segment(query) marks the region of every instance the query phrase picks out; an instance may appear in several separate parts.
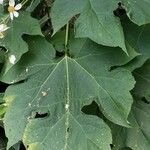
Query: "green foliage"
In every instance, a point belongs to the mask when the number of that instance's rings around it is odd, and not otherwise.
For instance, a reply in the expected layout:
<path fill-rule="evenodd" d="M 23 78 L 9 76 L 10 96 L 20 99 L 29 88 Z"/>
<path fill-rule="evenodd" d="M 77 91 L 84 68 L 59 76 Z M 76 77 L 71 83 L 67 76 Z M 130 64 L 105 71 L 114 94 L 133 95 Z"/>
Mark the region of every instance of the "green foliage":
<path fill-rule="evenodd" d="M 150 26 L 150 0 L 145 0 L 141 1 L 115 0 L 108 1 L 104 0 L 52 0 L 48 1 L 32 0 L 23 0 L 22 2 L 15 0 L 15 7 L 19 3 L 23 6 L 17 9 L 9 4 L 6 0 L 1 4 L 0 17 L 1 21 L 0 28 L 0 112 L 0 149 L 15 150 L 22 150 L 24 145 L 25 149 L 34 150 L 131 150 L 150 150 L 150 131 L 149 127 L 150 121 L 149 115 L 150 105 Z M 12 21 L 8 13 L 15 15 Z M 19 13 L 19 17 L 13 9 Z"/>
<path fill-rule="evenodd" d="M 18 18 L 12 22 L 11 22 L 7 25 L 10 27 L 5 34 L 6 34 L 5 38 L 0 41 L 1 46 L 5 47 L 7 50 L 8 51 L 5 63 L 5 67 L 3 69 L 2 74 L 4 74 L 11 68 L 13 64 L 11 62 L 10 64 L 9 58 L 11 55 L 15 55 L 16 59 L 15 61 L 17 62 L 24 53 L 28 51 L 28 46 L 22 38 L 23 33 L 24 34 L 37 35 L 42 35 L 38 21 L 32 18 L 31 17 L 29 13 L 25 12 L 21 12 L 19 18 Z M 31 25 L 32 23 L 32 27 Z M 21 29 L 20 27 L 21 25 Z"/>
<path fill-rule="evenodd" d="M 141 68 L 136 70 L 133 72 L 136 80 L 137 80 L 137 83 L 134 89 L 134 94 L 141 99 L 141 98 L 145 98 L 146 100 L 150 102 L 150 95 L 149 91 L 150 87 L 150 60 L 148 60 Z"/>
<path fill-rule="evenodd" d="M 130 128 L 129 129 L 118 126 L 112 126 L 112 130 L 114 135 L 114 150 L 117 150 L 121 148 L 126 146 L 136 150 L 142 150 L 140 149 L 148 150 L 150 146 L 150 142 L 149 141 L 150 137 L 149 132 L 150 132 L 149 125 L 150 119 L 148 114 L 150 113 L 150 106 L 142 102 L 140 102 L 133 104 L 133 105 L 129 119 L 133 126 L 134 127 Z"/>

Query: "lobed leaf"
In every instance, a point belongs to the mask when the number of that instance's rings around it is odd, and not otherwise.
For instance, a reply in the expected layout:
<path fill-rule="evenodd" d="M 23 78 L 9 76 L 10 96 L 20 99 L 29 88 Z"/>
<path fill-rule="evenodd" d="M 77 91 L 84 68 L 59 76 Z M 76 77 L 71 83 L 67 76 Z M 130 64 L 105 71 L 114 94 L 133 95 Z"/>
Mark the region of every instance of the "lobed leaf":
<path fill-rule="evenodd" d="M 11 27 L 6 31 L 5 36 L 6 37 L 0 40 L 0 45 L 6 48 L 7 50 L 7 56 L 5 62 L 5 64 L 2 71 L 1 75 L 7 73 L 9 70 L 13 65 L 10 61 L 11 56 L 13 55 L 15 58 L 15 63 L 19 60 L 22 55 L 23 54 L 28 51 L 28 46 L 26 42 L 22 39 L 22 35 L 24 34 L 35 35 L 42 35 L 40 27 L 38 22 L 36 19 L 32 18 L 28 12 L 20 12 L 20 14 L 18 18 L 14 20 L 12 21 L 14 22 L 9 22 L 8 26 Z"/>
<path fill-rule="evenodd" d="M 132 103 L 132 97 L 129 91 L 133 88 L 135 82 L 130 72 L 123 69 L 118 69 L 110 71 L 111 66 L 123 64 L 134 58 L 133 56 L 129 57 L 118 49 L 115 50 L 111 48 L 100 46 L 86 39 L 71 40 L 69 46 L 70 54 L 72 57 L 65 56 L 60 59 L 55 59 L 55 53 L 53 47 L 41 37 L 36 37 L 31 40 L 31 36 L 28 41 L 30 49 L 28 53 L 24 54 L 22 58 L 13 68 L 16 73 L 13 77 L 17 77 L 22 72 L 22 76 L 17 80 L 25 79 L 24 83 L 13 85 L 8 88 L 5 95 L 5 99 L 8 106 L 4 121 L 6 133 L 9 140 L 8 144 L 8 148 L 22 139 L 25 145 L 29 147 L 29 149 L 64 149 L 86 149 L 109 150 L 111 142 L 111 133 L 109 127 L 98 117 L 86 115 L 81 112 L 82 107 L 89 104 L 93 101 L 97 102 L 104 115 L 113 122 L 125 126 L 129 126 L 127 119 Z M 17 121 L 18 123 L 17 128 L 15 128 Z M 13 73 L 9 73 L 10 77 L 11 77 Z"/>
<path fill-rule="evenodd" d="M 118 7 L 126 10 L 126 12 L 129 18 L 135 23 L 139 25 L 147 24 L 150 23 L 149 6 L 150 2 L 147 0 L 142 1 L 138 0 L 134 1 L 121 0 L 123 1 L 113 0 L 109 1 L 103 0 L 81 0 L 83 1 L 75 0 L 65 0 L 61 1 L 59 0 L 55 0 L 51 13 L 52 23 L 54 30 L 53 34 L 54 34 L 62 27 L 73 17 L 79 14 L 81 14 L 75 23 L 75 29 L 76 37 L 87 37 L 96 42 L 103 45 L 115 47 L 119 46 L 120 47 L 127 53 L 128 53 L 125 42 L 122 27 L 119 20 L 113 13 L 113 11 L 117 9 Z"/>

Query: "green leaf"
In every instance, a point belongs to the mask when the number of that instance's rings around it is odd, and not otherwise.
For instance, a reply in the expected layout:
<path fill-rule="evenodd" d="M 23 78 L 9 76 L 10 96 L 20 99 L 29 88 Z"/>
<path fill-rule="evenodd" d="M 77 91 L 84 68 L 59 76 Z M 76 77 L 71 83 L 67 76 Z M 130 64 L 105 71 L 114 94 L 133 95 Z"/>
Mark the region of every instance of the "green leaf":
<path fill-rule="evenodd" d="M 52 37 L 51 38 L 49 41 L 50 41 L 50 44 L 51 42 L 54 47 L 56 51 L 60 52 L 64 52 L 65 50 L 64 51 L 65 47 L 65 42 L 64 38 L 66 33 L 65 30 L 58 32 Z M 74 32 L 75 31 L 71 30 L 69 32 L 69 40 L 73 38 L 74 36 Z"/>
<path fill-rule="evenodd" d="M 125 36 L 126 41 L 139 53 L 145 57 L 148 58 L 150 58 L 150 50 L 149 52 L 150 46 L 149 42 L 150 40 L 150 24 L 145 25 L 141 26 L 138 26 L 131 22 L 126 18 L 123 18 L 122 21 L 123 26 L 124 30 Z"/>
<path fill-rule="evenodd" d="M 140 26 L 146 24 L 150 23 L 150 11 L 149 7 L 150 5 L 150 1 L 148 0 L 142 0 L 144 1 L 139 0 L 131 1 L 125 0 L 121 0 L 124 7 L 128 16 L 130 19 L 132 21 L 138 25 Z"/>
<path fill-rule="evenodd" d="M 150 58 L 141 68 L 137 69 L 134 71 L 134 75 L 136 80 L 137 81 L 133 92 L 136 96 L 140 98 L 140 99 L 144 97 L 150 102 Z"/>
<path fill-rule="evenodd" d="M 20 12 L 20 14 L 18 18 L 15 18 L 13 22 L 9 22 L 8 26 L 11 27 L 6 31 L 5 36 L 6 37 L 0 40 L 0 45 L 6 48 L 8 52 L 7 51 L 7 56 L 4 68 L 3 69 L 2 74 L 5 74 L 13 65 L 10 61 L 12 54 L 15 59 L 15 63 L 19 60 L 22 55 L 23 54 L 28 51 L 28 46 L 24 40 L 23 41 L 22 36 L 23 34 L 36 35 L 42 35 L 40 27 L 38 22 L 36 19 L 32 18 L 28 12 Z"/>
<path fill-rule="evenodd" d="M 45 63 L 47 67 L 49 64 L 55 56 L 55 52 L 52 46 L 45 40 L 41 40 L 40 42 L 39 38 L 40 39 L 42 38 L 38 37 L 38 43 L 35 43 L 38 45 L 35 45 L 35 44 L 31 47 L 35 50 L 34 53 L 30 50 L 32 50 L 29 46 L 29 50 L 28 54 L 24 54 L 22 59 L 9 69 L 9 71 L 2 76 L 1 79 L 2 81 L 7 83 L 12 84 L 22 80 L 26 79 L 27 76 L 30 76 L 30 74 L 33 74 L 37 72 L 37 71 L 42 69 L 42 67 L 45 67 Z M 36 37 L 34 38 L 28 37 L 31 38 L 33 43 L 36 41 Z M 46 49 L 51 48 L 52 50 L 50 52 Z M 48 51 L 44 51 L 44 54 L 43 52 L 43 48 L 44 48 Z M 38 47 L 38 50 L 36 50 L 36 47 Z M 44 65 L 43 63 L 44 61 Z"/>
<path fill-rule="evenodd" d="M 1 81 L 2 81 L 9 84 L 15 83 L 19 81 L 23 80 L 29 75 L 29 71 L 30 67 L 28 69 L 28 64 L 33 63 L 33 66 L 36 65 L 38 69 L 38 64 L 43 62 L 43 59 L 39 58 L 37 63 L 33 58 L 36 58 L 37 60 L 37 56 L 41 56 L 42 51 L 38 51 L 37 50 L 36 54 L 29 54 L 32 56 L 27 56 L 31 59 L 27 59 L 28 61 L 27 60 L 26 62 L 26 57 L 21 60 L 21 61 L 16 64 L 6 73 L 1 77 Z M 116 50 L 116 53 L 119 53 L 117 54 L 116 55 L 114 51 L 114 58 L 116 57 L 120 57 L 120 59 L 118 63 L 114 65 L 119 66 L 126 64 L 128 62 L 137 56 L 138 56 L 138 53 L 135 52 L 134 49 L 130 48 L 127 44 L 129 52 L 129 56 L 126 56 L 121 53 L 123 52 L 118 52 L 121 50 L 118 48 L 114 49 L 105 47 L 98 46 L 100 47 L 99 49 L 102 49 L 108 51 L 108 50 L 112 51 Z M 65 36 L 64 32 L 59 32 L 53 36 L 53 37 L 50 42 L 54 45 L 55 49 L 56 50 L 63 53 L 64 49 L 64 36 Z M 81 42 L 78 38 L 78 40 L 76 40 L 75 44 L 72 43 L 73 46 L 75 50 L 73 51 L 73 55 L 78 55 L 75 53 L 78 53 L 78 50 L 82 49 L 82 47 L 84 44 L 84 40 L 81 40 Z M 47 45 L 47 42 L 45 41 L 41 41 L 43 42 L 39 42 L 38 46 L 40 47 L 38 48 L 42 50 L 44 44 Z M 46 53 L 45 55 L 45 59 L 47 56 L 46 56 L 47 54 L 50 58 L 49 53 Z M 73 36 L 71 33 L 70 37 L 70 41 L 73 37 Z M 95 45 L 94 48 L 98 49 L 96 43 Z M 22 62 L 25 65 L 23 66 L 22 67 Z M 109 67 L 108 69 L 110 69 L 113 65 Z M 93 43 L 91 41 L 90 43 L 93 45 Z M 78 46 L 77 47 L 77 48 L 74 47 Z M 53 55 L 55 55 L 54 53 Z M 88 47 L 87 48 L 88 50 Z M 90 51 L 89 52 L 90 54 Z"/>
<path fill-rule="evenodd" d="M 133 105 L 133 106 L 129 119 L 132 123 L 134 125 L 133 128 L 131 128 L 129 129 L 118 126 L 113 126 L 112 128 L 114 140 L 114 149 L 112 150 L 117 150 L 122 148 L 126 146 L 131 148 L 134 150 L 142 150 L 140 149 L 149 150 L 150 148 L 150 130 L 149 126 L 150 122 L 150 119 L 148 114 L 150 113 L 150 105 L 148 105 L 142 102 L 140 102 L 138 103 Z"/>
<path fill-rule="evenodd" d="M 117 7 L 117 3 L 115 2 L 114 4 L 113 0 L 110 4 L 110 1 L 95 1 L 89 0 L 88 6 L 86 6 L 85 10 L 82 12 L 75 24 L 75 29 L 76 37 L 87 37 L 99 44 L 116 47 L 118 46 L 122 48 L 126 53 L 128 53 L 126 49 L 124 38 L 124 33 L 123 35 L 122 27 L 120 23 L 119 18 L 115 17 L 113 13 L 113 10 Z"/>
<path fill-rule="evenodd" d="M 122 48 L 127 54 L 128 52 L 125 45 L 124 36 L 120 22 L 119 18 L 116 17 L 113 13 L 114 10 L 116 10 L 120 1 L 116 0 L 107 1 L 101 0 L 81 0 L 83 1 L 77 0 L 65 0 L 61 1 L 59 0 L 55 0 L 51 13 L 52 23 L 54 30 L 54 34 L 69 21 L 73 17 L 77 15 L 77 14 L 81 14 L 75 23 L 75 29 L 76 37 L 87 37 L 100 44 L 108 46 L 116 47 L 118 46 Z M 135 23 L 139 25 L 150 23 L 150 12 L 148 7 L 150 2 L 146 0 L 142 1 L 141 0 L 133 1 L 129 2 L 131 1 L 122 0 L 121 2 L 122 6 L 126 11 L 129 18 Z"/>
<path fill-rule="evenodd" d="M 116 7 L 117 5 L 116 1 L 113 5 L 109 2 L 106 2 L 106 0 L 103 4 L 105 5 L 101 5 L 102 1 L 97 1 L 83 0 L 85 1 L 75 0 L 71 1 L 69 0 L 62 1 L 56 0 L 52 9 L 52 15 L 51 13 L 53 27 L 54 27 L 54 34 L 63 26 L 74 16 L 77 14 L 81 13 L 81 14 L 75 25 L 76 38 L 77 37 L 87 37 L 100 44 L 110 46 L 116 47 L 119 46 L 127 53 L 127 52 L 124 41 L 124 37 L 120 23 L 118 18 L 113 16 L 113 11 Z M 106 6 L 109 5 L 110 9 L 106 9 L 105 6 Z M 111 20 L 111 25 L 110 23 Z"/>
<path fill-rule="evenodd" d="M 141 67 L 146 61 L 146 60 L 150 58 L 150 50 L 149 52 L 150 46 L 149 42 L 150 40 L 150 24 L 145 25 L 141 26 L 140 27 L 129 21 L 130 20 L 126 17 L 122 18 L 122 23 L 124 30 L 126 42 L 136 51 L 139 53 L 139 56 L 135 59 L 124 66 L 127 69 L 131 71 L 135 70 L 136 69 Z"/>
<path fill-rule="evenodd" d="M 20 150 L 21 148 L 21 142 L 19 142 L 17 143 L 10 148 L 9 150 Z"/>
<path fill-rule="evenodd" d="M 50 15 L 51 15 L 52 22 L 54 30 L 53 33 L 54 34 L 62 27 L 74 16 L 78 14 L 83 11 L 83 10 L 87 3 L 87 0 L 65 0 L 61 1 L 59 0 L 55 0 L 55 1 L 52 8 Z"/>
<path fill-rule="evenodd" d="M 3 118 L 3 117 L 5 113 L 7 108 L 5 104 L 0 104 L 0 119 Z"/>
<path fill-rule="evenodd" d="M 50 42 L 52 43 L 56 51 L 57 50 L 59 52 L 63 52 L 65 48 L 65 43 L 64 39 L 65 35 L 65 31 L 61 31 L 63 32 L 59 32 L 57 33 L 52 37 Z"/>
<path fill-rule="evenodd" d="M 127 18 L 123 18 L 122 23 L 124 28 L 126 41 L 128 41 L 128 42 L 133 49 L 135 49 L 140 55 L 130 62 L 124 65 L 123 67 L 128 70 L 133 71 L 133 75 L 135 76 L 135 80 L 137 81 L 135 87 L 133 91 L 133 94 L 137 97 L 135 98 L 142 100 L 140 99 L 144 98 L 147 100 L 145 101 L 150 101 L 149 88 L 150 90 L 149 77 L 149 63 L 150 53 L 149 49 L 150 49 L 149 43 L 150 37 L 150 25 L 148 24 L 140 27 L 130 22 Z"/>
<path fill-rule="evenodd" d="M 63 149 L 77 149 L 110 150 L 111 138 L 110 128 L 98 117 L 86 115 L 81 112 L 82 107 L 89 104 L 93 101 L 97 102 L 101 110 L 108 119 L 120 125 L 129 126 L 127 119 L 132 103 L 132 97 L 129 91 L 133 88 L 135 82 L 130 72 L 121 68 L 110 71 L 111 66 L 124 64 L 134 58 L 132 57 L 127 57 L 125 53 L 118 48 L 115 49 L 101 46 L 94 43 L 86 39 L 71 40 L 69 46 L 71 57 L 65 56 L 59 59 L 55 59 L 55 55 L 53 47 L 41 37 L 36 37 L 28 40 L 30 51 L 23 55 L 22 59 L 17 64 L 12 67 L 16 73 L 13 78 L 18 77 L 18 75 L 22 73 L 22 77 L 18 81 L 22 79 L 26 79 L 24 83 L 13 85 L 8 88 L 5 95 L 5 99 L 8 106 L 6 114 L 4 119 L 6 134 L 9 140 L 8 148 L 12 145 L 21 140 L 23 140 L 25 145 L 29 145 L 29 149 L 35 150 L 48 149 L 49 147 L 54 150 Z M 18 123 L 17 128 L 15 128 L 17 121 Z M 11 76 L 14 74 L 10 73 L 8 74 Z"/>
<path fill-rule="evenodd" d="M 123 66 L 122 67 L 130 71 L 134 71 L 135 69 L 139 68 L 146 62 L 147 58 L 148 57 L 141 56 L 141 55 L 137 57 L 128 63 Z"/>

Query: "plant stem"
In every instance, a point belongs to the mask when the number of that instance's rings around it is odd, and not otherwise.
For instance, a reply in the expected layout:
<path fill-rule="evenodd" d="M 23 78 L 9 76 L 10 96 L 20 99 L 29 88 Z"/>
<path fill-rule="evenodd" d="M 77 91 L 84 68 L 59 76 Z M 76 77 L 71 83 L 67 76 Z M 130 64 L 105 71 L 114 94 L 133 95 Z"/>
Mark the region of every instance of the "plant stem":
<path fill-rule="evenodd" d="M 69 29 L 69 21 L 66 25 L 66 29 L 65 40 L 65 52 L 67 55 L 68 47 L 68 41 Z"/>
<path fill-rule="evenodd" d="M 22 4 L 22 6 L 26 4 L 28 1 L 29 0 L 25 0 L 21 2 Z"/>

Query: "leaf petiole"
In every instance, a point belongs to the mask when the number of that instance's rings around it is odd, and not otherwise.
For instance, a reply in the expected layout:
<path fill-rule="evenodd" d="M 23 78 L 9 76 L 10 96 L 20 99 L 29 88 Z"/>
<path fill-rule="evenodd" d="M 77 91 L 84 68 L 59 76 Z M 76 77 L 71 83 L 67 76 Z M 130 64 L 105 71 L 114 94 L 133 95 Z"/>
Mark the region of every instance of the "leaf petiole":
<path fill-rule="evenodd" d="M 69 21 L 66 25 L 66 29 L 65 40 L 65 52 L 67 55 L 68 47 L 68 41 L 69 29 Z"/>
<path fill-rule="evenodd" d="M 24 6 L 28 1 L 29 0 L 24 0 L 21 2 L 22 6 Z"/>

